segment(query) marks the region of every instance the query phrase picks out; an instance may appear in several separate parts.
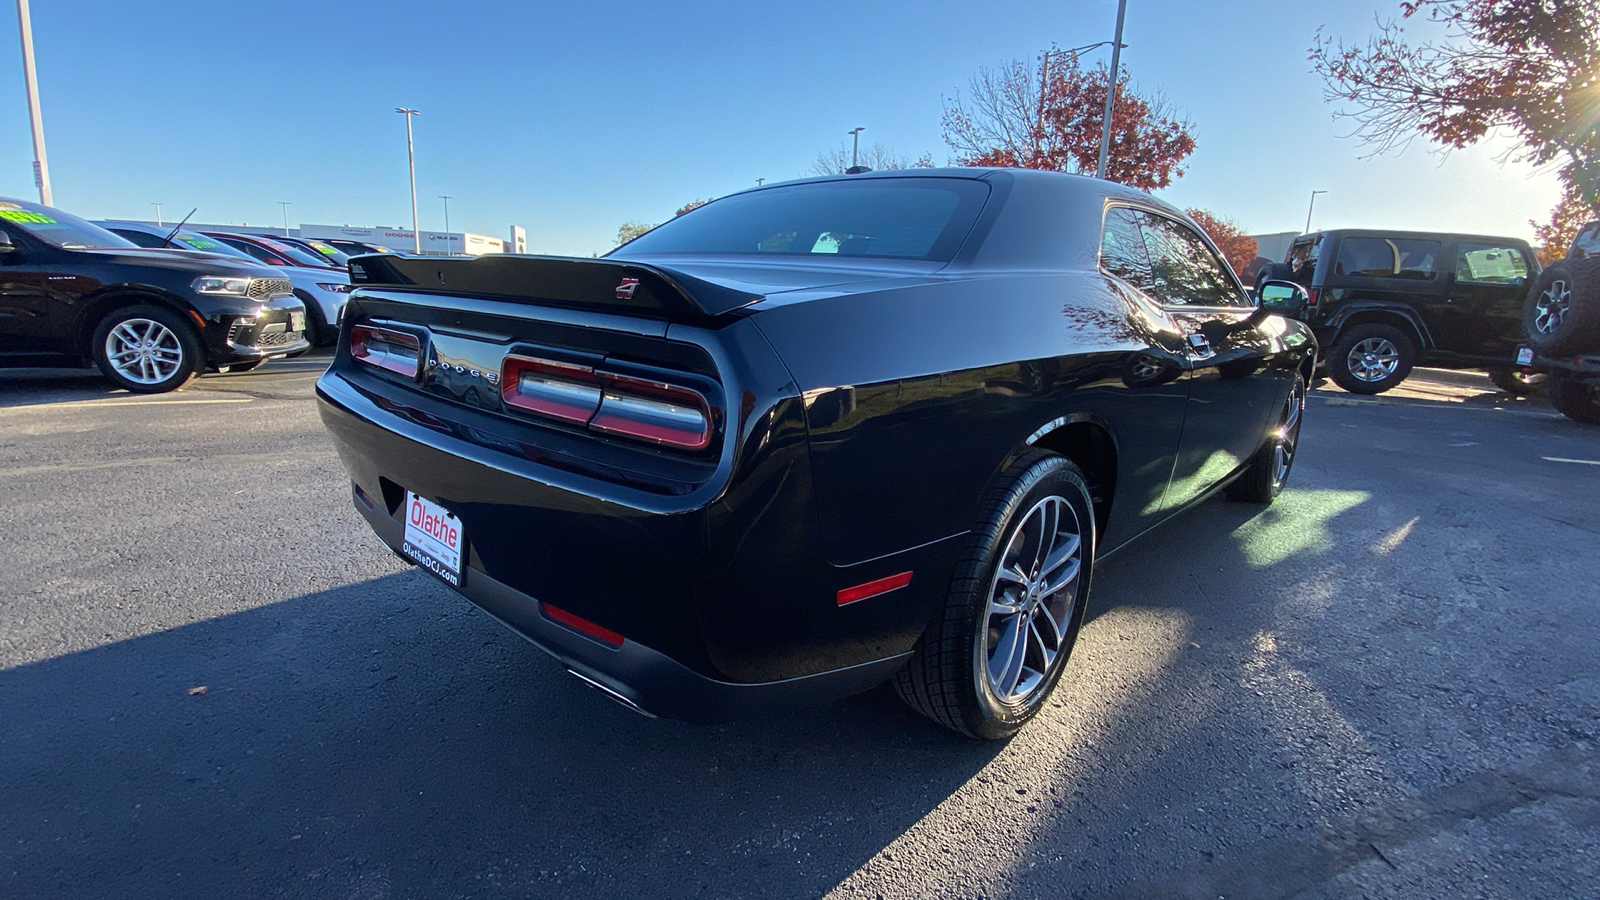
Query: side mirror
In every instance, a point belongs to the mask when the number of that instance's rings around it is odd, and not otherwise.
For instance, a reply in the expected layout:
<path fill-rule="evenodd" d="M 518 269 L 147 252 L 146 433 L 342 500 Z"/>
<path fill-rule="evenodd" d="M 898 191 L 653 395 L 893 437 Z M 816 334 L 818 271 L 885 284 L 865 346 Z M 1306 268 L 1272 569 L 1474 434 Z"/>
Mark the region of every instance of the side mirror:
<path fill-rule="evenodd" d="M 16 248 L 8 234 L 0 229 L 0 255 L 8 254 L 16 252 Z"/>
<path fill-rule="evenodd" d="M 1300 317 L 1310 307 L 1310 295 L 1304 287 L 1294 282 L 1279 280 L 1271 280 L 1263 283 L 1258 289 L 1259 309 L 1292 318 Z"/>

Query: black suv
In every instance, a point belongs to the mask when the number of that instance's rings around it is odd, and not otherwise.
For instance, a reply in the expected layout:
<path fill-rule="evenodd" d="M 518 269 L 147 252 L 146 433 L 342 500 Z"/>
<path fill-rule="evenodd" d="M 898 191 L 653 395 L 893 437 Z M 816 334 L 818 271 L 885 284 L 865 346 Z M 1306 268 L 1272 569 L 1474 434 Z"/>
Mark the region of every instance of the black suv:
<path fill-rule="evenodd" d="M 1377 394 L 1400 384 L 1416 364 L 1453 368 L 1488 368 L 1497 385 L 1523 393 L 1510 361 L 1523 335 L 1522 307 L 1530 279 L 1538 275 L 1538 260 L 1525 241 L 1513 238 L 1455 234 L 1343 229 L 1304 235 L 1293 241 L 1285 262 L 1263 266 L 1256 283 L 1287 278 L 1307 287 L 1313 300 L 1307 317 L 1323 347 L 1328 375 L 1346 391 Z"/>
<path fill-rule="evenodd" d="M 130 391 L 153 393 L 177 389 L 205 369 L 238 371 L 256 367 L 267 359 L 306 352 L 305 308 L 281 273 L 205 254 L 143 249 L 121 237 L 58 209 L 0 198 L 0 366 L 78 366 L 93 361 L 108 378 Z"/>

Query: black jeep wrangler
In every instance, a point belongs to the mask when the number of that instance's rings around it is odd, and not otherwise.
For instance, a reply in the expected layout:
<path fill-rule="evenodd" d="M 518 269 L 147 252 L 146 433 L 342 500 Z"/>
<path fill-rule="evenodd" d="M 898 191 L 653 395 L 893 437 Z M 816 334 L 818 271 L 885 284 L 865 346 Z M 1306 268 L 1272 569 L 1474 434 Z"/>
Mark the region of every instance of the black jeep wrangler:
<path fill-rule="evenodd" d="M 1526 374 L 1544 373 L 1548 378 L 1548 392 L 1553 407 L 1573 420 L 1600 425 L 1600 222 L 1591 222 L 1579 231 L 1565 259 L 1550 265 L 1534 279 L 1523 308 L 1527 345 L 1518 350 L 1516 360 Z"/>
<path fill-rule="evenodd" d="M 1321 343 L 1329 377 L 1345 390 L 1365 394 L 1381 393 L 1399 384 L 1417 364 L 1449 368 L 1487 368 L 1498 386 L 1521 394 L 1527 390 L 1511 360 L 1523 337 L 1523 309 L 1530 283 L 1539 273 L 1538 260 L 1525 241 L 1513 238 L 1457 234 L 1343 229 L 1304 235 L 1293 240 L 1285 262 L 1263 266 L 1256 284 L 1273 279 L 1293 280 L 1308 288 L 1312 301 L 1307 317 Z"/>

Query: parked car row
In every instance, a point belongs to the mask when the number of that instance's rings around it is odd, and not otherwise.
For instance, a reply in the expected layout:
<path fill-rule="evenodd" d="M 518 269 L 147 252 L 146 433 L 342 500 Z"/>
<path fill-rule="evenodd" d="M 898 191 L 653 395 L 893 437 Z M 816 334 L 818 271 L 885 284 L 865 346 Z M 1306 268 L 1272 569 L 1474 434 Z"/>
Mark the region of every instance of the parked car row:
<path fill-rule="evenodd" d="M 272 358 L 306 353 L 306 307 L 283 272 L 250 261 L 189 249 L 149 249 L 64 211 L 23 201 L 0 199 L 0 366 L 57 366 L 96 365 L 108 379 L 133 392 L 161 392 L 178 388 L 205 370 L 249 370 Z"/>

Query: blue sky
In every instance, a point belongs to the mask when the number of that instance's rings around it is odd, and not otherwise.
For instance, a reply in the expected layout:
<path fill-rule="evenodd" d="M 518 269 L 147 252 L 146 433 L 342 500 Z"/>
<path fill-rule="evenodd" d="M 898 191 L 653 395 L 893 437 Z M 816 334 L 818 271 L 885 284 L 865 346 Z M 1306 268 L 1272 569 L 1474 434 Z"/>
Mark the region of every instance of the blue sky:
<path fill-rule="evenodd" d="M 621 222 L 660 222 L 685 202 L 801 175 L 852 126 L 900 154 L 949 159 L 940 135 L 941 100 L 962 89 L 978 67 L 1111 37 L 1115 0 L 820 4 L 680 3 L 365 2 L 176 4 L 101 0 L 32 0 L 36 51 L 56 204 L 89 217 L 151 218 L 156 200 L 170 219 L 198 206 L 197 221 L 275 224 L 286 199 L 292 222 L 391 226 L 410 222 L 403 123 L 394 106 L 414 106 L 422 228 L 443 228 L 441 193 L 451 195 L 451 226 L 501 236 L 513 222 L 527 228 L 533 252 L 585 255 L 608 249 Z M 1371 160 L 1331 117 L 1304 57 L 1315 30 L 1365 37 L 1376 14 L 1395 15 L 1396 2 L 1199 4 L 1172 0 L 1130 0 L 1123 58 L 1141 89 L 1159 89 L 1194 121 L 1199 148 L 1165 199 L 1229 216 L 1252 233 L 1297 230 L 1304 224 L 1309 191 L 1320 188 L 1315 226 L 1402 227 L 1529 235 L 1528 218 L 1544 219 L 1559 195 L 1555 176 L 1496 160 L 1505 145 L 1459 151 L 1443 160 L 1420 142 L 1399 157 Z M 15 18 L 0 18 L 0 195 L 36 199 Z"/>

